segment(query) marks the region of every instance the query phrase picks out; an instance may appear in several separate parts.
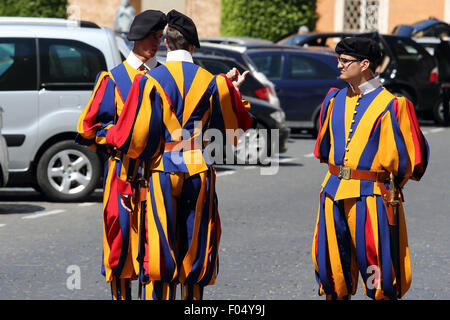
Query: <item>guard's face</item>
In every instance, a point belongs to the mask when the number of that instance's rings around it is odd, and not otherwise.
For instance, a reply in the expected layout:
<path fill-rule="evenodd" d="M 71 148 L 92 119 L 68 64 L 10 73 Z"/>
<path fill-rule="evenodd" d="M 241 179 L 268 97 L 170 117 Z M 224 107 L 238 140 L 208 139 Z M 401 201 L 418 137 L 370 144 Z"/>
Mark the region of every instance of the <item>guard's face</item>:
<path fill-rule="evenodd" d="M 138 41 L 140 42 L 141 51 L 144 56 L 148 59 L 154 57 L 160 45 L 163 34 L 163 30 L 159 30 L 156 32 L 154 32 L 142 40 Z"/>
<path fill-rule="evenodd" d="M 337 67 L 341 70 L 339 78 L 345 81 L 346 81 L 360 77 L 362 71 L 361 68 L 361 60 L 349 55 L 341 54 L 338 59 L 338 64 Z"/>

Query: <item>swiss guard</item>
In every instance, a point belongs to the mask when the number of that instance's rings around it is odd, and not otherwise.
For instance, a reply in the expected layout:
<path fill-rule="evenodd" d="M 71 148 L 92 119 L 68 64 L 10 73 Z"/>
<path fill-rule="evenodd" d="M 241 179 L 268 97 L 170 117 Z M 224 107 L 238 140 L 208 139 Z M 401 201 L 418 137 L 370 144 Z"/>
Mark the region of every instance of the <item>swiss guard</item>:
<path fill-rule="evenodd" d="M 243 80 L 244 75 L 236 74 L 230 79 L 225 75 L 213 75 L 192 62 L 192 54 L 195 48 L 200 46 L 195 25 L 190 18 L 172 9 L 167 15 L 168 23 L 165 41 L 168 50 L 165 64 L 143 76 L 136 77 L 118 123 L 107 129 L 106 142 L 131 158 L 144 160 L 147 164 L 144 171 L 146 200 L 143 204 L 144 219 L 139 226 L 146 226 L 143 233 L 145 245 L 141 277 L 145 284 L 144 299 L 175 299 L 175 287 L 181 283 L 181 299 L 202 299 L 204 286 L 214 284 L 218 270 L 218 258 L 221 229 L 215 185 L 216 172 L 205 149 L 208 143 L 202 138 L 207 129 L 214 129 L 225 137 L 228 129 L 245 131 L 256 124 L 253 117 L 248 113 L 249 103 L 241 100 L 240 94 L 236 89 Z M 234 144 L 238 139 L 230 139 Z"/>
<path fill-rule="evenodd" d="M 343 39 L 336 47 L 341 79 L 347 82 L 349 86 L 341 90 L 331 89 L 325 98 L 320 113 L 320 128 L 314 151 L 315 156 L 328 165 L 328 171 L 322 184 L 318 214 L 312 245 L 312 257 L 320 295 L 325 294 L 328 299 L 350 299 L 356 292 L 359 272 L 363 281 L 365 294 L 372 299 L 399 299 L 408 291 L 411 281 L 411 269 L 403 202 L 402 188 L 409 179 L 419 181 L 427 168 L 429 156 L 429 147 L 419 127 L 412 102 L 403 97 L 396 97 L 382 86 L 374 71 L 382 56 L 378 43 L 371 39 L 355 37 Z"/>
<path fill-rule="evenodd" d="M 99 149 L 108 156 L 104 166 L 103 225 L 103 244 L 102 273 L 111 285 L 112 299 L 131 300 L 131 281 L 136 279 L 139 267 L 137 259 L 138 251 L 138 224 L 139 206 L 133 206 L 133 215 L 128 212 L 124 203 L 119 194 L 132 194 L 136 187 L 141 162 L 137 159 L 132 159 L 106 143 L 106 133 L 105 129 L 117 123 L 135 77 L 144 74 L 160 65 L 155 59 L 155 55 L 161 42 L 163 31 L 167 23 L 165 14 L 160 11 L 152 10 L 147 10 L 136 16 L 132 23 L 127 37 L 129 41 L 134 41 L 134 47 L 125 61 L 108 72 L 102 72 L 98 75 L 94 89 L 89 101 L 78 121 L 78 131 L 77 142 L 95 149 Z"/>

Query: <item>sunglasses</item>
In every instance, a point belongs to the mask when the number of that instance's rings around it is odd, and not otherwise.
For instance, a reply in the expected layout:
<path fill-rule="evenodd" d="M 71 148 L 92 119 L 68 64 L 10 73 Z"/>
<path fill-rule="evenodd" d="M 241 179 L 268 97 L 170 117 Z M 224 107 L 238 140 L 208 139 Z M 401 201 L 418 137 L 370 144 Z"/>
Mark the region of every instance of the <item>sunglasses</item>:
<path fill-rule="evenodd" d="M 347 66 L 354 62 L 358 62 L 363 61 L 358 59 L 352 60 L 349 59 L 338 57 L 336 59 L 338 63 L 342 63 L 343 65 L 347 65 Z"/>

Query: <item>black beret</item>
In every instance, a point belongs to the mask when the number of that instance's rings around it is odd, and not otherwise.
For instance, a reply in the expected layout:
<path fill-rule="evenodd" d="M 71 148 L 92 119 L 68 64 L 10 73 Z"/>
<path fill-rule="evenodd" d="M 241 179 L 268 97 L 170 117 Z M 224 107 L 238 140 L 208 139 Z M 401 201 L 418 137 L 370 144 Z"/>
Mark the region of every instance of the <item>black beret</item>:
<path fill-rule="evenodd" d="M 179 12 L 173 9 L 167 14 L 168 26 L 177 30 L 182 34 L 187 41 L 198 48 L 200 48 L 200 46 L 196 27 L 194 23 L 190 18 Z"/>
<path fill-rule="evenodd" d="M 166 15 L 162 12 L 158 10 L 147 10 L 137 15 L 136 15 L 131 25 L 127 38 L 128 40 L 133 41 L 141 40 L 147 37 L 150 33 L 155 32 L 159 30 L 163 30 L 167 24 L 167 20 Z"/>
<path fill-rule="evenodd" d="M 335 50 L 339 55 L 344 54 L 349 55 L 358 59 L 367 59 L 371 62 L 377 64 L 381 61 L 382 53 L 379 44 L 374 40 L 369 38 L 359 37 L 349 37 L 345 38 L 338 43 Z"/>

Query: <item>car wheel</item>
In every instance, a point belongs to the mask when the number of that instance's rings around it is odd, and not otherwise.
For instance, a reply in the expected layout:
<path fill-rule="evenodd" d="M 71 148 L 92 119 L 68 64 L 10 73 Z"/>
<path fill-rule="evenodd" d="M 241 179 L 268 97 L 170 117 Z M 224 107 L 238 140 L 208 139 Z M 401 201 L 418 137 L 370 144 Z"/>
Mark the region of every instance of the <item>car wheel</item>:
<path fill-rule="evenodd" d="M 44 194 L 53 201 L 78 201 L 89 195 L 94 189 L 98 185 L 101 172 L 101 166 L 99 158 L 95 152 L 85 147 L 77 145 L 72 141 L 66 140 L 55 144 L 44 152 L 38 163 L 36 175 L 37 183 Z"/>
<path fill-rule="evenodd" d="M 258 123 L 257 128 L 247 130 L 238 140 L 238 144 L 234 149 L 235 157 L 237 164 L 268 164 L 268 159 L 271 155 L 270 130 L 263 126 Z"/>
<path fill-rule="evenodd" d="M 436 123 L 440 125 L 448 125 L 448 119 L 447 122 L 445 118 L 444 111 L 449 112 L 449 110 L 445 110 L 444 108 L 444 104 L 442 99 L 440 99 L 433 109 L 433 117 Z"/>

